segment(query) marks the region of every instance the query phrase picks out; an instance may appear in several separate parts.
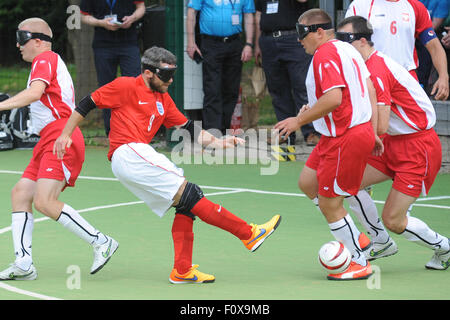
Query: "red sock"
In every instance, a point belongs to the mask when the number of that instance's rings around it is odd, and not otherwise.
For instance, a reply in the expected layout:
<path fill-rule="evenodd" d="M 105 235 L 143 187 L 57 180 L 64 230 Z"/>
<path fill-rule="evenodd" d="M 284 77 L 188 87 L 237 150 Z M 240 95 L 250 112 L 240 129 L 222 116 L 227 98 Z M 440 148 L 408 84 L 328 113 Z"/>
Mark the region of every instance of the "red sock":
<path fill-rule="evenodd" d="M 252 234 L 251 226 L 244 221 L 227 210 L 220 205 L 213 203 L 204 197 L 192 208 L 191 212 L 205 222 L 211 225 L 213 225 L 231 233 L 237 237 L 241 240 L 246 240 L 250 238 Z"/>
<path fill-rule="evenodd" d="M 172 234 L 174 245 L 174 267 L 179 274 L 184 274 L 189 271 L 192 265 L 192 257 L 193 247 L 194 233 L 192 232 L 193 228 L 193 219 L 185 215 L 181 214 L 175 214 L 172 229 Z"/>

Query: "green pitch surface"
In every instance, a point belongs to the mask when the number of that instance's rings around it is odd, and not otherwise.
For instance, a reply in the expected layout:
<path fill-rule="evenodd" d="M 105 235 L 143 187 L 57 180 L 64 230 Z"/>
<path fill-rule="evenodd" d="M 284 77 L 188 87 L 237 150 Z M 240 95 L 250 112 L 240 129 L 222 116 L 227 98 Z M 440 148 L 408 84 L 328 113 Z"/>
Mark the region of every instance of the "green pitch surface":
<path fill-rule="evenodd" d="M 158 217 L 113 178 L 105 149 L 88 148 L 84 168 L 75 188 L 68 188 L 60 198 L 76 209 L 99 230 L 114 237 L 120 244 L 118 251 L 101 271 L 93 276 L 89 274 L 93 253 L 90 247 L 57 223 L 36 212 L 33 239 L 33 259 L 39 275 L 37 280 L 25 282 L 13 281 L 0 282 L 0 299 L 94 299 L 205 300 L 291 300 L 314 299 L 448 299 L 449 271 L 433 271 L 423 268 L 433 254 L 430 250 L 406 241 L 401 236 L 393 235 L 399 247 L 399 253 L 391 257 L 377 260 L 372 263 L 376 273 L 368 280 L 349 282 L 334 282 L 326 280 L 326 273 L 317 262 L 317 252 L 323 243 L 332 240 L 332 236 L 323 217 L 314 206 L 297 188 L 297 180 L 303 163 L 281 163 L 277 174 L 263 176 L 258 165 L 183 165 L 186 177 L 201 186 L 209 199 L 220 204 L 249 222 L 264 223 L 277 213 L 282 215 L 281 225 L 257 252 L 251 253 L 232 235 L 196 219 L 194 226 L 195 237 L 193 262 L 200 265 L 199 270 L 216 276 L 216 283 L 199 285 L 174 285 L 167 281 L 173 265 L 173 247 L 171 237 L 171 226 L 174 212 L 170 211 L 163 219 Z M 2 206 L 0 217 L 0 268 L 6 268 L 14 259 L 10 225 L 11 221 L 10 192 L 28 162 L 31 151 L 14 150 L 0 153 L 0 202 Z M 440 234 L 450 235 L 450 175 L 440 175 L 427 198 L 417 202 L 411 214 L 422 219 Z M 391 185 L 385 183 L 374 187 L 374 197 L 380 210 Z"/>

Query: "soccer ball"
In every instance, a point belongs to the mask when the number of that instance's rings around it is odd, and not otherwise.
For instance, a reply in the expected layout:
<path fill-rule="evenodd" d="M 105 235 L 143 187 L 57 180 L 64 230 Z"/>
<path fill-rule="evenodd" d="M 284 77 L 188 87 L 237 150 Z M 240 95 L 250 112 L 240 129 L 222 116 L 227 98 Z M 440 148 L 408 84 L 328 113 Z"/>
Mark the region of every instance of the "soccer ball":
<path fill-rule="evenodd" d="M 344 272 L 349 266 L 352 258 L 350 252 L 341 242 L 335 241 L 331 241 L 326 243 L 320 248 L 318 256 L 320 264 L 331 274 L 336 274 Z"/>

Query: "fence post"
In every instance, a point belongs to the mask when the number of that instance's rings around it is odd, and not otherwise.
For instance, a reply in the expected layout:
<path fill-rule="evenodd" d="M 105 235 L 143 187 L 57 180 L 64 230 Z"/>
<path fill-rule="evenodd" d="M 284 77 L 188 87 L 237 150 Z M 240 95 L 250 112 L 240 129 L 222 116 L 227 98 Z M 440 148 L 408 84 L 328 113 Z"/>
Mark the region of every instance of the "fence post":
<path fill-rule="evenodd" d="M 176 0 L 166 0 L 165 41 L 166 45 L 166 49 L 170 51 L 176 55 L 178 68 L 174 78 L 174 81 L 169 88 L 169 93 L 180 111 L 184 113 L 184 56 L 184 46 L 183 5 L 184 1 Z M 169 140 L 173 130 L 167 130 L 166 138 L 168 147 L 171 148 L 178 142 Z"/>

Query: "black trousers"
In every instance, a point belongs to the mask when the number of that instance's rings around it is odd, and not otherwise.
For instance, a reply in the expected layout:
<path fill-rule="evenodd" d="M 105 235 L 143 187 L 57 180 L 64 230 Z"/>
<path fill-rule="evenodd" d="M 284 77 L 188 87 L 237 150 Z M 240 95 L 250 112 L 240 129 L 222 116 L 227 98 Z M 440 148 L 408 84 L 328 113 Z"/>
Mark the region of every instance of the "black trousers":
<path fill-rule="evenodd" d="M 202 116 L 203 118 L 203 127 L 205 130 L 212 129 L 220 130 L 223 135 L 231 124 L 231 118 L 237 103 L 241 79 L 242 67 L 241 57 L 243 46 L 239 38 L 225 42 L 207 37 L 203 36 L 200 49 L 203 56 L 202 70 L 203 78 L 203 89 L 204 95 Z"/>
<path fill-rule="evenodd" d="M 305 83 L 306 77 L 312 56 L 307 54 L 302 46 L 297 40 L 297 34 L 284 35 L 277 37 L 262 34 L 259 41 L 262 57 L 262 64 L 266 77 L 267 88 L 272 98 L 272 102 L 276 116 L 278 121 L 297 115 L 301 107 L 308 102 Z M 313 125 L 310 123 L 300 127 L 305 140 L 308 135 L 315 132 Z M 295 143 L 295 132 L 289 138 L 291 143 Z"/>
<path fill-rule="evenodd" d="M 98 86 L 100 87 L 114 80 L 117 76 L 118 67 L 120 66 L 121 76 L 138 77 L 141 73 L 141 68 L 139 47 L 137 46 L 128 46 L 105 48 L 94 48 L 94 58 L 97 74 Z M 102 111 L 106 136 L 109 136 L 111 111 L 110 109 L 103 109 Z"/>

